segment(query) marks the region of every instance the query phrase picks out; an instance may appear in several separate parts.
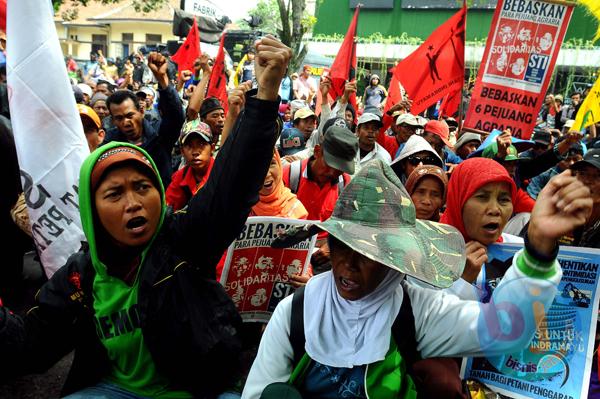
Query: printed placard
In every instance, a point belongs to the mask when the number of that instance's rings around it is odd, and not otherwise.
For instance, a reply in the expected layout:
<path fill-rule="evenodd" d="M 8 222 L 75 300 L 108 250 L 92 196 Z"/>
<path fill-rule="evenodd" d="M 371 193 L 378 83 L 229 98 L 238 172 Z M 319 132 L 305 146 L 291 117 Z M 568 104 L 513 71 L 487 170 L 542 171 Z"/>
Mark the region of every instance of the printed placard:
<path fill-rule="evenodd" d="M 221 283 L 235 304 L 242 317 L 246 321 L 268 322 L 275 308 L 280 301 L 295 291 L 290 282 L 291 275 L 306 273 L 316 240 L 316 235 L 309 238 L 289 248 L 281 249 L 271 248 L 271 244 L 278 234 L 284 232 L 291 227 L 305 225 L 307 221 L 273 217 L 249 217 L 242 231 L 235 241 L 229 247 L 221 279 Z"/>
<path fill-rule="evenodd" d="M 489 33 L 484 55 L 465 120 L 465 127 L 489 132 L 494 129 L 503 130 L 510 128 L 514 136 L 529 140 L 534 127 L 545 96 L 561 45 L 571 17 L 573 6 L 565 5 L 533 0 L 499 0 Z"/>
<path fill-rule="evenodd" d="M 593 356 L 598 310 L 598 293 L 600 258 L 600 250 L 574 247 L 562 247 L 557 258 L 563 270 L 563 275 L 555 298 L 529 345 L 520 352 L 490 357 L 470 358 L 464 359 L 461 373 L 462 377 L 480 381 L 499 393 L 515 398 L 561 398 L 570 399 L 587 398 Z M 514 255 L 523 246 L 511 244 L 497 244 L 488 247 L 488 261 L 486 265 L 496 270 L 506 270 L 511 263 Z M 492 281 L 486 285 L 493 288 L 497 285 Z"/>

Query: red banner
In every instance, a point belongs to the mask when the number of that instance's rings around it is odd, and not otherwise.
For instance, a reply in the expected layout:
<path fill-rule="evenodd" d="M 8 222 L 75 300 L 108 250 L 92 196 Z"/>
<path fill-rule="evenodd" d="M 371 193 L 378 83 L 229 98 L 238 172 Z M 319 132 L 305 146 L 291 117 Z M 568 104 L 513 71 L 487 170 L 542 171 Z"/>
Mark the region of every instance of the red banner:
<path fill-rule="evenodd" d="M 249 217 L 243 230 L 234 242 L 229 247 L 221 279 L 221 283 L 235 304 L 242 317 L 246 321 L 255 321 L 268 322 L 272 313 L 279 302 L 294 291 L 290 283 L 290 276 L 297 274 L 305 274 L 312 254 L 316 239 L 316 235 L 309 238 L 289 248 L 281 249 L 271 248 L 271 243 L 277 235 L 291 227 L 305 225 L 306 221 L 292 219 L 269 217 Z"/>
<path fill-rule="evenodd" d="M 573 11 L 573 6 L 564 5 L 534 0 L 499 0 L 492 22 L 484 55 L 465 120 L 464 126 L 488 132 L 494 129 L 502 130 L 510 128 L 514 136 L 529 139 L 536 123 L 537 117 L 543 103 L 561 45 Z"/>

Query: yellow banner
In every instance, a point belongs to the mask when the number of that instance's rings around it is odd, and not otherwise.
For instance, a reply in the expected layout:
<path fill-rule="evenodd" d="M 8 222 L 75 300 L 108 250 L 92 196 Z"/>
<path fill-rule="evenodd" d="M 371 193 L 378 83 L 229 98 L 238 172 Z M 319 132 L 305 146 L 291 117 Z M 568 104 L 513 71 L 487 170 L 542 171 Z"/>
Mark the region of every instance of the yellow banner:
<path fill-rule="evenodd" d="M 575 130 L 580 130 L 600 121 L 600 77 L 594 85 L 582 104 L 576 116 L 575 122 L 572 129 Z"/>

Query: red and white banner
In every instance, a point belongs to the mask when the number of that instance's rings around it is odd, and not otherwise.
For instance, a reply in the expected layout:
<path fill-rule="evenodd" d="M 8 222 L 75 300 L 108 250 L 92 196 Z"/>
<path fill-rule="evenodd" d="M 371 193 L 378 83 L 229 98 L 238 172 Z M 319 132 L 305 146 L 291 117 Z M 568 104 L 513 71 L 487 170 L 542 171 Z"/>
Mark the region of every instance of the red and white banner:
<path fill-rule="evenodd" d="M 220 282 L 237 307 L 244 321 L 255 321 L 268 322 L 278 303 L 284 298 L 292 293 L 294 289 L 290 284 L 290 276 L 297 274 L 306 274 L 317 236 L 314 235 L 289 248 L 281 249 L 271 248 L 271 244 L 276 237 L 291 227 L 305 225 L 307 221 L 274 217 L 249 217 L 243 230 L 234 242 L 229 247 Z"/>
<path fill-rule="evenodd" d="M 483 59 L 463 126 L 484 131 L 511 129 L 514 136 L 526 139 L 530 137 L 546 94 L 559 51 L 573 11 L 573 6 L 533 0 L 499 0 L 492 22 Z"/>

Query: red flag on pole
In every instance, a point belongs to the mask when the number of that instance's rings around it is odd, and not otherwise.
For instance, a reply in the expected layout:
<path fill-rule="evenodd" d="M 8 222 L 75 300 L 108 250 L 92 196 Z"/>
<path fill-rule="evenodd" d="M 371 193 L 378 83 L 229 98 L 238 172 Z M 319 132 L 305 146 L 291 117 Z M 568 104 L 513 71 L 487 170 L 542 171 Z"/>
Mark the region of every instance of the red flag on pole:
<path fill-rule="evenodd" d="M 186 39 L 178 50 L 171 58 L 178 66 L 178 72 L 185 70 L 193 71 L 195 60 L 201 55 L 199 30 L 197 24 L 195 16 L 194 20 Z"/>
<path fill-rule="evenodd" d="M 439 112 L 439 117 L 451 117 L 458 112 L 462 98 L 462 86 L 461 89 L 452 92 L 447 94 L 444 98 L 441 105 Z"/>
<path fill-rule="evenodd" d="M 436 29 L 422 45 L 396 66 L 392 81 L 400 82 L 413 102 L 411 113 L 416 115 L 422 112 L 447 94 L 462 89 L 464 77 L 464 50 L 467 6 L 463 3 L 463 8 L 442 25 Z M 389 91 L 390 97 L 386 104 L 391 107 L 394 97 L 399 97 L 399 88 L 392 84 Z"/>
<path fill-rule="evenodd" d="M 332 84 L 329 94 L 334 100 L 343 95 L 346 81 L 351 81 L 355 79 L 357 65 L 356 50 L 356 42 L 355 40 L 357 27 L 357 23 L 360 7 L 357 5 L 354 15 L 347 32 L 345 38 L 335 59 L 330 69 L 329 76 L 331 78 Z M 356 108 L 356 96 L 352 95 L 349 102 Z"/>
<path fill-rule="evenodd" d="M 224 46 L 225 32 L 220 39 L 220 46 L 213 66 L 206 97 L 214 97 L 219 99 L 226 115 L 228 111 L 227 80 L 225 73 L 224 54 Z"/>

